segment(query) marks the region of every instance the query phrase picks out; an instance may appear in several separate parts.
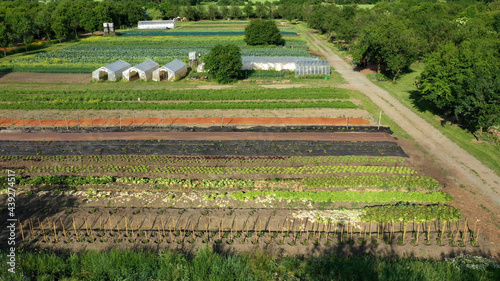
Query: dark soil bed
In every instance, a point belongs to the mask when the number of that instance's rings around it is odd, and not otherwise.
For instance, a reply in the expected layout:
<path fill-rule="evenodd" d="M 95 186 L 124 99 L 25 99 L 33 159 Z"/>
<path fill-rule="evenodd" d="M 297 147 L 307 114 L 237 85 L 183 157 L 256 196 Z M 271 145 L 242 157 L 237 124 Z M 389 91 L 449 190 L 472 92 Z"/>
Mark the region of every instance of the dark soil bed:
<path fill-rule="evenodd" d="M 0 150 L 8 156 L 34 156 L 39 155 L 43 156 L 60 155 L 229 155 L 252 156 L 343 156 L 349 155 L 364 156 L 391 156 L 408 157 L 396 142 L 339 142 L 317 141 L 189 141 L 154 141 L 150 140 L 134 141 L 113 140 L 115 141 L 43 141 L 0 141 Z"/>

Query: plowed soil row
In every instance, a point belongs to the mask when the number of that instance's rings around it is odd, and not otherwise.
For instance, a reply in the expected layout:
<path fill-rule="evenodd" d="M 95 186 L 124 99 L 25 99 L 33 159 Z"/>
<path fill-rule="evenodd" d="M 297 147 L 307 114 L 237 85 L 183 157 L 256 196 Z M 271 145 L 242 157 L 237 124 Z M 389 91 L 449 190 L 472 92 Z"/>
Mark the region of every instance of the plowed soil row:
<path fill-rule="evenodd" d="M 1 134 L 1 140 L 20 141 L 72 141 L 113 140 L 211 140 L 215 141 L 224 140 L 300 140 L 323 141 L 363 141 L 392 142 L 396 140 L 388 133 L 379 132 L 373 133 L 350 132 L 346 133 L 265 133 L 243 132 L 115 132 L 113 133 L 18 133 L 9 133 Z"/>
<path fill-rule="evenodd" d="M 223 126 L 232 125 L 367 125 L 371 125 L 367 120 L 360 118 L 323 118 L 319 117 L 309 118 L 283 118 L 275 117 L 271 118 L 267 117 L 245 118 L 226 118 L 222 117 L 212 118 L 203 118 L 198 118 L 122 118 L 117 118 L 111 119 L 101 118 L 93 119 L 89 118 L 85 119 L 22 119 L 0 118 L 0 125 L 7 126 L 106 126 L 130 126 L 159 125 L 200 124 L 225 125 Z"/>

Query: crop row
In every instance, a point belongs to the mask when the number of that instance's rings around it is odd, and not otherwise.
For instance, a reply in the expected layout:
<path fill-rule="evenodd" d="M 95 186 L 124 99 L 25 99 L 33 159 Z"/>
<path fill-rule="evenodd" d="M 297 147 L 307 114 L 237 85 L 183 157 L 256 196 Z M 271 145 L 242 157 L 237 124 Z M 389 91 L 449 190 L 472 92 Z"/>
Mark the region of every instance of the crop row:
<path fill-rule="evenodd" d="M 257 89 L 253 88 L 241 89 L 236 90 L 231 89 L 208 90 L 201 92 L 198 90 L 132 90 L 108 90 L 104 91 L 90 90 L 53 90 L 49 91 L 41 90 L 5 90 L 0 93 L 0 101 L 5 102 L 55 102 L 59 103 L 78 102 L 92 102 L 135 101 L 139 98 L 143 101 L 216 101 L 253 100 L 257 101 L 262 100 L 322 99 L 349 99 L 349 90 L 327 87 L 329 88 L 302 88 L 280 89 Z"/>
<path fill-rule="evenodd" d="M 416 174 L 417 172 L 407 167 L 401 166 L 397 167 L 379 166 L 312 166 L 290 167 L 257 166 L 255 167 L 217 167 L 195 166 L 182 166 L 178 167 L 168 166 L 152 168 L 150 165 L 130 165 L 122 166 L 111 164 L 101 166 L 87 165 L 68 166 L 54 165 L 39 167 L 32 166 L 28 169 L 18 169 L 18 173 L 34 172 L 45 173 L 55 173 L 62 172 L 71 173 L 94 172 L 98 171 L 105 172 L 144 173 L 188 174 L 236 175 L 261 174 L 290 175 L 317 175 L 341 173 L 367 173 L 376 174 L 380 173 L 401 174 Z"/>
<path fill-rule="evenodd" d="M 404 163 L 407 158 L 397 157 L 356 156 L 318 156 L 314 157 L 296 156 L 175 156 L 153 155 L 90 155 L 84 156 L 80 155 L 76 156 L 9 156 L 1 155 L 0 159 L 7 160 L 18 160 L 42 162 L 46 161 L 55 162 L 80 162 L 84 161 L 95 162 L 116 162 L 141 163 L 178 164 L 197 164 L 220 163 L 234 163 L 238 164 L 259 163 L 271 163 L 302 164 L 341 163 Z"/>
<path fill-rule="evenodd" d="M 270 109 L 313 108 L 358 108 L 355 104 L 350 101 L 302 101 L 298 102 L 278 101 L 271 101 L 257 102 L 253 101 L 231 102 L 193 102 L 171 103 L 150 103 L 128 102 L 104 102 L 98 99 L 93 101 L 83 102 L 65 101 L 35 102 L 14 102 L 0 103 L 0 109 L 15 109 L 30 110 L 53 109 L 73 110 L 77 109 L 94 110 L 114 110 L 118 109 L 137 110 L 192 110 L 199 109 L 203 110 L 218 109 L 226 110 L 235 109 Z"/>
<path fill-rule="evenodd" d="M 118 59 L 124 60 L 132 64 L 137 64 L 148 58 L 163 64 L 167 63 L 174 59 L 178 59 L 187 61 L 187 54 L 194 49 L 204 57 L 208 54 L 211 48 L 218 43 L 224 43 L 215 36 L 211 37 L 205 36 L 208 40 L 197 40 L 201 37 L 183 37 L 183 40 L 162 40 L 164 41 L 146 39 L 140 40 L 127 41 L 128 37 L 116 40 L 90 41 L 83 41 L 73 46 L 50 52 L 42 52 L 33 56 L 11 60 L 10 66 L 16 66 L 20 64 L 35 64 L 43 66 L 61 65 L 62 66 L 73 67 L 76 65 L 83 65 L 97 67 L 108 64 Z M 311 56 L 307 51 L 307 45 L 299 41 L 291 43 L 295 48 L 280 48 L 276 47 L 250 48 L 244 47 L 243 36 L 238 36 L 239 40 L 231 43 L 236 43 L 241 49 L 242 56 L 298 56 L 309 57 Z M 234 36 L 226 36 L 225 38 L 236 37 Z M 197 41 L 191 41 L 192 38 Z"/>
<path fill-rule="evenodd" d="M 100 185 L 117 182 L 121 183 L 162 185 L 168 188 L 169 187 L 193 189 L 208 189 L 212 188 L 229 189 L 239 189 L 241 188 L 252 189 L 258 185 L 268 186 L 272 185 L 276 186 L 289 187 L 295 184 L 301 184 L 312 189 L 313 187 L 307 185 L 308 178 L 300 180 L 263 180 L 259 181 L 249 180 L 228 179 L 212 180 L 199 180 L 168 178 L 119 177 L 109 176 L 96 177 L 90 176 L 47 175 L 30 177 L 25 177 L 18 175 L 16 178 L 16 184 L 23 185 L 52 185 L 73 187 L 91 184 L 96 185 Z M 392 176 L 388 177 L 372 176 L 351 176 L 352 182 L 356 182 L 356 185 L 344 185 L 340 184 L 328 186 L 316 187 L 317 188 L 331 188 L 335 187 L 350 188 L 361 188 L 365 187 L 380 188 L 384 190 L 392 190 L 402 188 L 421 188 L 425 190 L 437 190 L 440 184 L 432 178 L 413 176 Z M 0 176 L 0 187 L 7 187 L 7 176 Z"/>
<path fill-rule="evenodd" d="M 442 205 L 433 205 L 429 206 L 423 205 L 405 205 L 399 204 L 397 205 L 391 205 L 367 207 L 363 209 L 363 213 L 360 217 L 361 221 L 368 222 L 386 223 L 391 222 L 401 222 L 405 223 L 412 222 L 420 223 L 433 221 L 438 219 L 442 221 L 456 221 L 461 219 L 461 210 L 452 206 Z"/>
<path fill-rule="evenodd" d="M 385 187 L 389 188 L 394 187 L 421 188 L 432 190 L 438 189 L 440 185 L 438 181 L 430 177 L 424 176 L 393 176 L 385 177 L 377 175 L 370 175 L 368 176 L 349 176 L 327 177 L 310 177 L 302 179 L 302 183 L 309 188 L 348 187 Z"/>
<path fill-rule="evenodd" d="M 209 36 L 244 36 L 245 34 L 244 30 L 235 30 L 235 29 L 228 31 L 221 31 L 223 30 L 215 31 L 206 31 L 192 29 L 191 31 L 186 31 L 179 29 L 179 31 L 173 30 L 174 31 L 169 31 L 162 33 L 152 33 L 150 32 L 146 33 L 142 31 L 130 31 L 122 32 L 122 36 L 155 36 L 169 36 L 180 37 Z M 297 32 L 289 31 L 279 31 L 284 36 L 298 36 Z"/>
<path fill-rule="evenodd" d="M 304 200 L 308 200 L 316 202 L 354 202 L 377 203 L 385 203 L 405 201 L 406 202 L 420 202 L 437 203 L 448 202 L 453 200 L 446 192 L 434 192 L 430 193 L 418 192 L 391 191 L 377 192 L 341 191 L 306 191 L 302 192 L 282 190 L 266 191 L 259 191 L 250 191 L 229 193 L 228 195 L 235 199 L 243 201 L 248 200 L 254 200 L 258 197 L 265 196 L 277 199 L 283 199 L 295 201 Z M 169 184 L 180 185 L 188 182 L 184 180 L 172 179 L 163 179 L 117 178 L 108 176 L 98 177 L 49 176 L 38 176 L 30 179 L 17 176 L 17 183 L 20 185 L 37 185 L 46 184 L 63 186 L 76 186 L 90 184 L 97 184 L 101 185 L 114 182 L 118 182 L 138 184 L 145 183 Z M 222 181 L 198 181 L 199 187 L 209 188 L 216 188 L 219 186 L 232 186 L 239 183 L 239 187 L 248 189 L 253 187 L 253 181 L 241 181 L 226 180 Z M 214 199 L 219 196 L 226 196 L 226 194 L 219 194 L 215 193 L 206 199 Z M 6 182 L 6 178 L 2 178 L 1 181 Z"/>
<path fill-rule="evenodd" d="M 392 191 L 376 192 L 344 191 L 319 191 L 315 192 L 299 191 L 284 191 L 278 190 L 276 191 L 243 191 L 231 193 L 230 196 L 241 201 L 250 200 L 255 200 L 256 198 L 265 196 L 277 199 L 282 199 L 296 201 L 306 200 L 316 202 L 353 202 L 376 203 L 387 203 L 403 201 L 406 202 L 417 202 L 440 203 L 449 202 L 453 200 L 449 194 L 444 192 L 434 192 L 430 193 L 416 192 Z"/>

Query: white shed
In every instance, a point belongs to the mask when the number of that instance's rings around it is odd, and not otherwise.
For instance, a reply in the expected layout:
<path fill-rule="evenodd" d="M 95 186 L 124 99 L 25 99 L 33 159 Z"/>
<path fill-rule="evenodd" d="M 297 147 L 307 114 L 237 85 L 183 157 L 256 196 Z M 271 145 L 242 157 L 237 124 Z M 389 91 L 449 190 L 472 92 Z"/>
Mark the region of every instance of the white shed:
<path fill-rule="evenodd" d="M 136 75 L 138 75 L 138 78 L 142 80 L 148 80 L 152 78 L 153 71 L 157 69 L 158 69 L 159 65 L 158 63 L 151 60 L 152 59 L 148 59 L 143 62 L 139 64 L 129 68 L 123 72 L 123 80 L 125 81 L 129 81 Z"/>
<path fill-rule="evenodd" d="M 115 62 L 99 68 L 92 73 L 92 80 L 104 80 L 115 81 L 119 79 L 124 71 L 131 67 L 132 66 L 128 63 L 122 60 L 119 60 Z"/>
<path fill-rule="evenodd" d="M 153 80 L 156 81 L 160 81 L 164 80 L 171 81 L 181 78 L 185 76 L 187 72 L 187 64 L 177 59 L 176 59 L 171 62 L 157 69 L 153 72 Z"/>
<path fill-rule="evenodd" d="M 177 27 L 176 25 L 176 21 L 174 20 L 153 20 L 151 21 L 139 21 L 138 24 L 138 29 L 173 29 Z"/>

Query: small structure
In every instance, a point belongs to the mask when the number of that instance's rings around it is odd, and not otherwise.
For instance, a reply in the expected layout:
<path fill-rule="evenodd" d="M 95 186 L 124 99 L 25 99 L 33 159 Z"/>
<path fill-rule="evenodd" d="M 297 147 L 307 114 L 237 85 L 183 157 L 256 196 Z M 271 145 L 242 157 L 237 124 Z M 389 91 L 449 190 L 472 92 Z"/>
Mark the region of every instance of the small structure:
<path fill-rule="evenodd" d="M 118 61 L 112 63 L 105 66 L 101 67 L 93 72 L 92 75 L 92 80 L 102 80 L 115 81 L 119 79 L 124 71 L 131 67 L 132 66 L 128 63 L 122 60 L 118 60 Z"/>
<path fill-rule="evenodd" d="M 152 59 L 148 59 L 143 62 L 127 69 L 123 72 L 123 80 L 126 81 L 130 81 L 136 74 L 140 80 L 148 80 L 152 78 L 153 73 L 157 68 L 158 70 L 159 65 L 158 63 L 151 60 Z"/>
<path fill-rule="evenodd" d="M 156 81 L 165 81 L 163 80 L 172 81 L 181 78 L 185 76 L 187 72 L 187 64 L 177 59 L 176 59 L 171 62 L 157 69 L 153 72 L 153 80 Z"/>
<path fill-rule="evenodd" d="M 138 24 L 138 29 L 173 29 L 177 27 L 176 22 L 176 20 L 154 20 L 150 21 L 139 21 Z"/>
<path fill-rule="evenodd" d="M 115 34 L 114 23 L 103 23 L 104 35 L 110 35 Z"/>
<path fill-rule="evenodd" d="M 196 52 L 189 52 L 189 63 L 191 68 L 194 69 L 197 67 L 198 63 L 197 56 L 196 57 Z"/>

